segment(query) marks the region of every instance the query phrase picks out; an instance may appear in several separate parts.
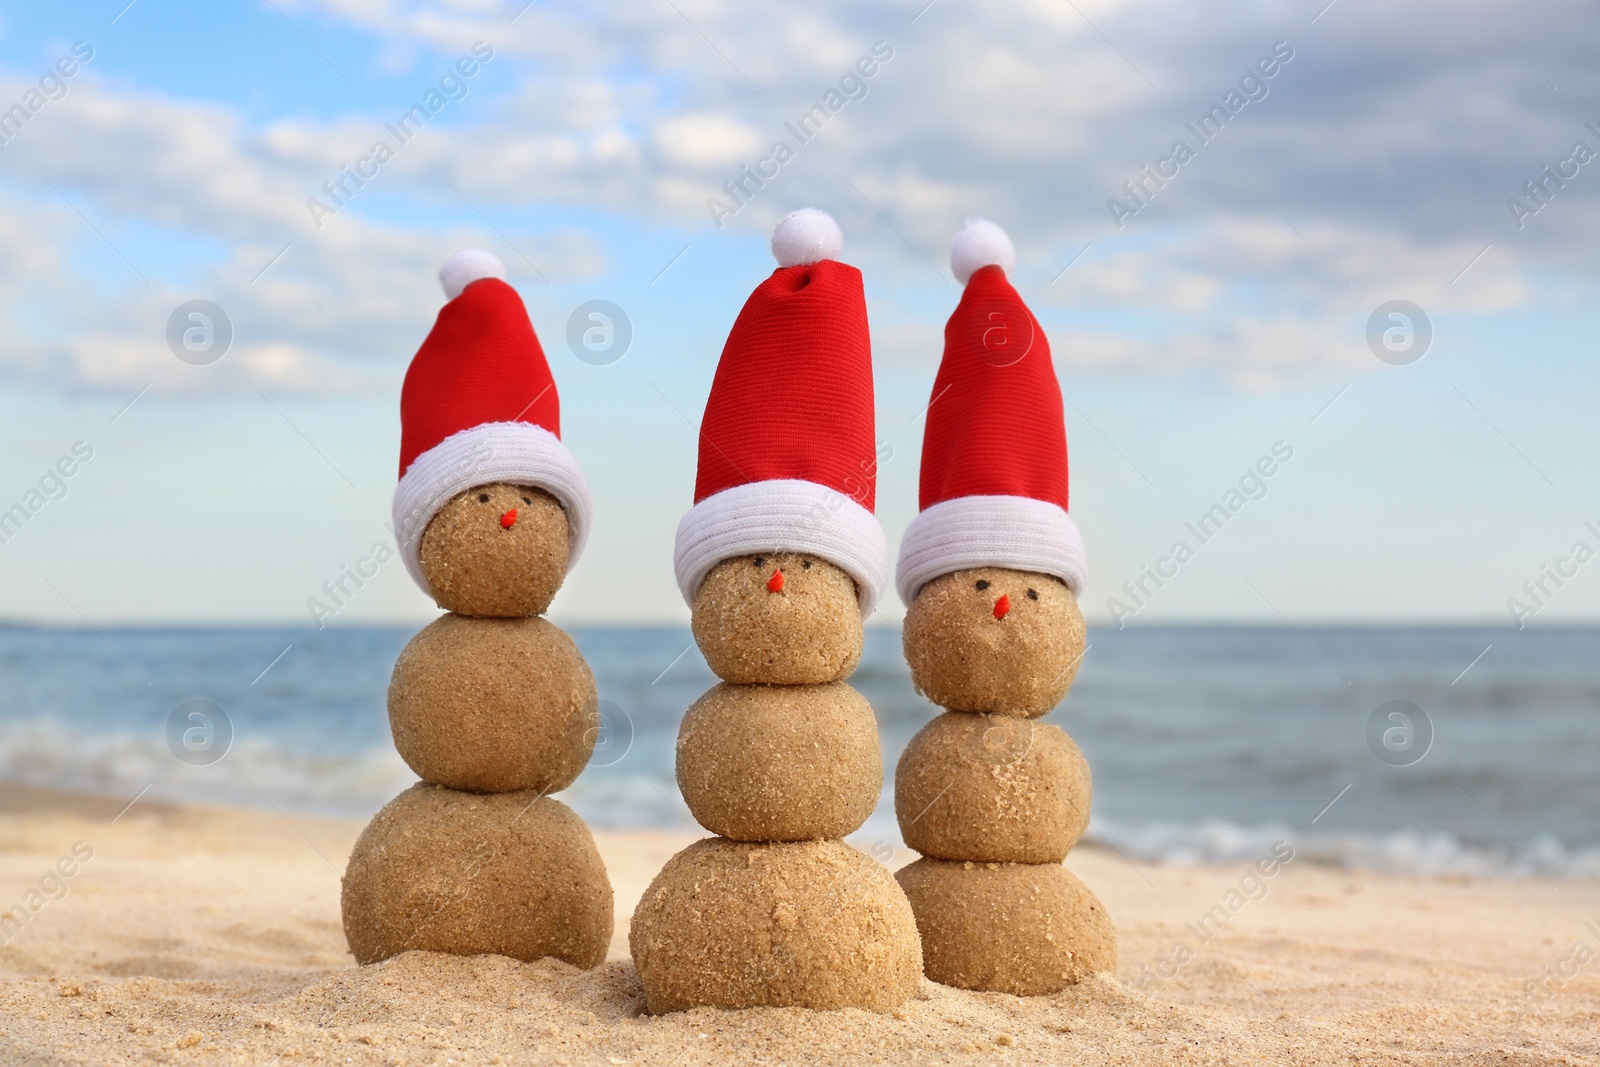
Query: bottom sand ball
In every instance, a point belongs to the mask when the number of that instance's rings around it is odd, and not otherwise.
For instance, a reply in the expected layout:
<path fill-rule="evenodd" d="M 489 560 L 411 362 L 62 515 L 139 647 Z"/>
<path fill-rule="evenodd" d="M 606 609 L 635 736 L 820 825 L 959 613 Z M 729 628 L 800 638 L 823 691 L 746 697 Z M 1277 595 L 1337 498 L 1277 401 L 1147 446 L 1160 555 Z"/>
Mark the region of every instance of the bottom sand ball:
<path fill-rule="evenodd" d="M 922 940 L 926 977 L 956 987 L 1026 996 L 1056 992 L 1095 972 L 1115 971 L 1117 960 L 1115 932 L 1102 904 L 1086 886 L 1062 866 L 1055 864 L 987 864 L 922 858 L 895 874 L 913 907 Z"/>
<path fill-rule="evenodd" d="M 613 894 L 600 856 L 586 824 L 565 805 L 530 791 L 480 795 L 419 783 L 395 798 L 378 813 L 356 842 L 343 880 L 342 913 L 349 949 L 359 963 L 372 963 L 414 948 L 463 955 L 494 953 L 522 960 L 554 957 L 584 969 L 603 962 L 613 929 Z"/>
<path fill-rule="evenodd" d="M 645 893 L 633 915 L 629 944 L 651 1012 L 658 1014 L 703 1006 L 727 1008 L 786 1006 L 826 1009 L 852 1007 L 883 1012 L 899 1007 L 919 990 L 923 968 L 915 919 L 904 894 L 884 867 L 840 840 L 763 844 L 709 838 L 690 846 L 667 862 Z"/>

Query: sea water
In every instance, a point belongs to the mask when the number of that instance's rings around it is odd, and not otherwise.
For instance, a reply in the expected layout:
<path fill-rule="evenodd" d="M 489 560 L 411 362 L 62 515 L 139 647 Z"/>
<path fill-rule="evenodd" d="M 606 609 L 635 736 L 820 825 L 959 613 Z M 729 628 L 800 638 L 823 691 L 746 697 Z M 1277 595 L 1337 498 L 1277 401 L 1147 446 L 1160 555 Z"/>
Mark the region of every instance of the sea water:
<path fill-rule="evenodd" d="M 1090 836 L 1134 858 L 1186 863 L 1248 861 L 1285 839 L 1312 861 L 1408 873 L 1459 873 L 1548 879 L 1600 876 L 1600 631 L 1584 629 L 1146 627 L 1093 629 L 1077 683 L 1065 702 L 1043 721 L 1064 727 L 1087 755 L 1095 780 Z M 365 817 L 416 779 L 393 750 L 384 707 L 389 674 L 411 631 L 392 629 L 0 629 L 0 780 L 129 797 L 278 808 L 285 815 Z M 591 629 L 572 631 L 596 676 L 605 718 L 593 762 L 562 798 L 596 827 L 695 830 L 674 784 L 674 740 L 682 711 L 715 682 L 685 629 Z M 853 840 L 862 847 L 900 843 L 892 808 L 892 769 L 908 739 L 938 711 L 915 693 L 893 629 L 869 629 L 865 653 L 851 683 L 870 699 L 882 732 L 885 762 L 884 802 Z"/>

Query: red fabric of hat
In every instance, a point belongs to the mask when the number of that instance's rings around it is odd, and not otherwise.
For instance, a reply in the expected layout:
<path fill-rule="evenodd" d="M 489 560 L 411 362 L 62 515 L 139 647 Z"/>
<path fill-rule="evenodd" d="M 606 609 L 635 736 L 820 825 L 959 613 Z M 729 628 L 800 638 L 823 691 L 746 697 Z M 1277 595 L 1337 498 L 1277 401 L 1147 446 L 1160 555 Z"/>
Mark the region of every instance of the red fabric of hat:
<path fill-rule="evenodd" d="M 792 552 L 812 554 L 835 564 L 855 578 L 863 616 L 871 612 L 888 581 L 888 549 L 875 516 L 876 460 L 873 383 L 867 315 L 861 273 L 838 260 L 843 238 L 833 218 L 814 208 L 787 215 L 774 232 L 771 246 L 780 265 L 751 295 L 736 318 L 721 355 L 701 425 L 694 505 L 678 525 L 674 558 L 680 591 L 691 605 L 706 574 L 722 560 L 745 554 Z"/>
<path fill-rule="evenodd" d="M 736 485 L 776 479 L 802 479 L 843 493 L 870 511 L 875 505 L 874 399 L 868 324 L 861 273 L 856 268 L 831 259 L 776 269 L 750 296 L 732 327 L 717 368 L 701 427 L 695 503 Z"/>
<path fill-rule="evenodd" d="M 1054 575 L 1080 593 L 1087 575 L 1081 534 L 1068 512 L 1068 458 L 1061 391 L 1044 331 L 1008 278 L 1017 260 L 1010 238 L 994 223 L 974 219 L 957 235 L 952 247 L 952 267 L 966 288 L 946 327 L 944 350 L 927 412 L 920 474 L 919 513 L 903 536 L 896 572 L 897 589 L 908 606 L 925 583 L 957 570 L 996 567 Z"/>
<path fill-rule="evenodd" d="M 553 376 L 522 300 L 512 287 L 498 278 L 488 277 L 474 281 L 440 310 L 435 325 L 419 349 L 406 374 L 401 395 L 401 476 L 417 457 L 454 434 L 485 423 L 525 422 L 560 436 L 560 404 Z"/>
<path fill-rule="evenodd" d="M 945 348 L 927 413 L 920 477 L 919 506 L 924 509 L 948 499 L 972 496 L 1007 496 L 1035 498 L 1068 509 L 1068 464 L 1062 397 L 1046 335 L 999 265 L 988 265 L 974 272 L 945 330 Z"/>

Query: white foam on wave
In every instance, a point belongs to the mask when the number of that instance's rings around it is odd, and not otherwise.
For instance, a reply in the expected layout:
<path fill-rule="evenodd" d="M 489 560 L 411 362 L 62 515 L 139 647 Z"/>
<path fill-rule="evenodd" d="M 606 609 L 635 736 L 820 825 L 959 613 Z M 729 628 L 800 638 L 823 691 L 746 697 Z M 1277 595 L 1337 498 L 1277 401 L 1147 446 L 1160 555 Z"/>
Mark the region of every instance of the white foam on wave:
<path fill-rule="evenodd" d="M 179 760 L 168 747 L 164 736 L 85 733 L 50 718 L 0 724 L 0 780 L 49 788 L 131 798 L 148 786 L 150 799 L 251 807 L 263 807 L 263 799 L 285 810 L 342 817 L 368 816 L 417 779 L 391 746 L 372 747 L 350 755 L 312 753 L 262 740 L 238 740 L 216 764 L 195 767 Z"/>
<path fill-rule="evenodd" d="M 1288 842 L 1295 850 L 1296 860 L 1323 865 L 1407 875 L 1572 879 L 1600 878 L 1600 849 L 1574 849 L 1548 833 L 1518 845 L 1479 845 L 1442 831 L 1406 830 L 1381 835 L 1307 832 L 1281 824 L 1244 825 L 1212 818 L 1191 824 L 1170 823 L 1126 824 L 1099 819 L 1084 840 L 1112 846 L 1130 858 L 1176 865 L 1233 864 L 1253 861 L 1270 853 L 1278 842 Z"/>
<path fill-rule="evenodd" d="M 239 741 L 218 763 L 202 768 L 178 761 L 161 736 L 84 732 L 53 718 L 0 722 L 0 780 L 130 799 L 148 786 L 151 799 L 259 808 L 270 804 L 284 811 L 364 819 L 417 780 L 390 744 L 375 745 L 351 754 L 318 753 L 263 740 Z M 1220 819 L 1129 824 L 1098 816 L 1085 841 L 1110 845 L 1132 859 L 1176 865 L 1248 863 L 1270 853 L 1280 840 L 1293 845 L 1297 861 L 1406 875 L 1573 879 L 1600 879 L 1600 848 L 1575 848 L 1548 833 L 1513 845 L 1470 843 L 1448 832 L 1418 829 L 1379 834 L 1309 832 L 1277 823 L 1246 825 Z M 673 780 L 660 775 L 600 773 L 591 770 L 559 797 L 599 829 L 695 829 Z M 883 801 L 851 842 L 901 845 L 892 807 L 892 790 L 886 789 Z"/>

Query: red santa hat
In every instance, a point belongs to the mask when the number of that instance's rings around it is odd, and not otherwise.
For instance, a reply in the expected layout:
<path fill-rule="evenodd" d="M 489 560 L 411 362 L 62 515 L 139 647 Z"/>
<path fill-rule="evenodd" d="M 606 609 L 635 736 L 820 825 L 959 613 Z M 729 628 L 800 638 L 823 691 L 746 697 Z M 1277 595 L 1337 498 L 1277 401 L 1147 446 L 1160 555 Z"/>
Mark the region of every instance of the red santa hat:
<path fill-rule="evenodd" d="M 868 324 L 861 272 L 837 261 L 844 239 L 831 215 L 805 208 L 782 219 L 770 242 L 779 267 L 755 289 L 736 319 L 719 360 L 701 427 L 695 501 L 678 526 L 674 556 L 677 581 L 685 600 L 692 603 L 706 575 L 722 560 L 751 553 L 790 552 L 813 554 L 840 567 L 856 580 L 862 616 L 870 615 L 888 583 L 888 551 L 882 530 L 875 517 L 876 457 L 873 384 Z"/>
<path fill-rule="evenodd" d="M 1016 252 L 1008 236 L 996 224 L 976 218 L 954 237 L 951 266 L 966 290 L 946 326 L 944 351 L 926 417 L 920 478 L 920 512 L 910 525 L 901 544 L 895 581 L 902 599 L 908 606 L 925 583 L 956 570 L 990 566 L 1052 574 L 1079 593 L 1087 573 L 1080 531 L 1068 513 L 1068 463 L 1062 397 L 1046 335 L 1006 276 L 1015 269 Z"/>
<path fill-rule="evenodd" d="M 419 565 L 420 541 L 431 518 L 455 494 L 478 485 L 500 482 L 534 486 L 552 494 L 565 508 L 569 525 L 569 571 L 580 555 L 591 523 L 592 505 L 588 484 L 576 459 L 560 440 L 559 400 L 552 374 L 521 298 L 504 280 L 505 266 L 491 253 L 470 248 L 452 255 L 438 273 L 448 300 L 410 365 L 402 385 L 400 478 L 392 503 L 394 534 L 407 570 L 424 592 L 430 592 Z"/>

